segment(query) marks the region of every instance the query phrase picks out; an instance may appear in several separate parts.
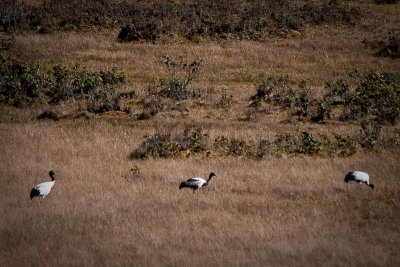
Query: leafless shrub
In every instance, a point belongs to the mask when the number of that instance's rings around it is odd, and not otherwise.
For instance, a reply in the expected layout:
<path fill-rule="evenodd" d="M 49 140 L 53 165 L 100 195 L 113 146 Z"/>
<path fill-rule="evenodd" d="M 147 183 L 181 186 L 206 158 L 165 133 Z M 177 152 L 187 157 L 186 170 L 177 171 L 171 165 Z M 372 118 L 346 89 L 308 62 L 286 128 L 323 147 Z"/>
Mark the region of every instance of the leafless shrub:
<path fill-rule="evenodd" d="M 164 57 L 164 65 L 167 69 L 169 73 L 169 78 L 166 86 L 160 91 L 160 95 L 177 100 L 181 100 L 186 98 L 190 96 L 188 85 L 199 75 L 202 60 L 198 59 L 194 60 L 191 62 L 187 62 L 181 58 L 178 62 L 168 57 Z"/>

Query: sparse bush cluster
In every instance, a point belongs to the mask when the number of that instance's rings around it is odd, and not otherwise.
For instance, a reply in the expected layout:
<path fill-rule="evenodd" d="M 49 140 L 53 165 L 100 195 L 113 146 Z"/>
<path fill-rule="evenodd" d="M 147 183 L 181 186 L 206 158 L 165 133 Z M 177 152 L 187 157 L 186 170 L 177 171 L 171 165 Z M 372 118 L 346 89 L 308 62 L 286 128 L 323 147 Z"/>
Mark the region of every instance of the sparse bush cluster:
<path fill-rule="evenodd" d="M 263 104 L 269 104 L 278 105 L 284 107 L 289 108 L 294 106 L 296 100 L 296 96 L 293 90 L 289 84 L 289 79 L 287 75 L 282 77 L 274 78 L 269 78 L 258 87 L 255 95 L 250 98 L 250 106 L 259 110 L 263 108 Z"/>
<path fill-rule="evenodd" d="M 163 59 L 163 63 L 168 73 L 168 77 L 165 79 L 159 79 L 156 83 L 149 86 L 147 95 L 142 100 L 143 111 L 137 115 L 137 119 L 142 120 L 150 119 L 158 113 L 165 110 L 174 109 L 181 100 L 190 99 L 195 99 L 201 97 L 201 93 L 190 87 L 190 84 L 198 77 L 202 63 L 202 60 L 198 59 L 191 61 L 187 61 L 181 57 L 179 60 L 174 60 L 166 56 Z"/>
<path fill-rule="evenodd" d="M 114 70 L 110 71 L 90 72 L 83 68 L 76 67 L 72 68 L 67 68 L 56 65 L 51 71 L 47 73 L 40 70 L 38 66 L 28 64 L 18 60 L 1 56 L 0 59 L 0 101 L 17 106 L 37 102 L 45 102 L 53 104 L 68 101 L 86 101 L 88 107 L 88 111 L 99 113 L 111 110 L 121 110 L 120 99 L 130 94 L 124 93 L 118 95 L 113 86 L 125 82 L 125 75 L 121 72 Z"/>
<path fill-rule="evenodd" d="M 341 115 L 336 119 L 346 120 L 373 119 L 394 124 L 397 122 L 400 116 L 400 76 L 392 73 L 383 73 L 370 71 L 366 72 L 355 71 L 351 73 L 352 85 L 348 82 L 341 80 L 326 83 L 324 95 L 320 98 L 312 97 L 311 90 L 303 80 L 295 90 L 290 86 L 287 77 L 271 78 L 259 86 L 255 95 L 250 98 L 250 103 L 249 108 L 255 109 L 259 112 L 263 112 L 266 104 L 273 105 L 292 110 L 292 114 L 296 115 L 303 118 L 308 118 L 312 121 L 319 122 L 332 118 L 332 113 L 334 109 L 339 110 Z"/>
<path fill-rule="evenodd" d="M 130 159 L 142 159 L 150 157 L 159 158 L 163 158 L 176 157 L 182 155 L 187 157 L 191 155 L 218 156 L 238 157 L 252 159 L 264 159 L 272 156 L 277 157 L 297 155 L 304 155 L 328 157 L 334 156 L 345 157 L 352 155 L 362 149 L 377 149 L 382 148 L 389 144 L 392 148 L 400 145 L 399 130 L 395 129 L 389 134 L 382 136 L 380 135 L 382 127 L 379 123 L 372 121 L 364 121 L 361 126 L 360 132 L 356 134 L 346 136 L 335 134 L 331 136 L 323 135 L 316 136 L 308 131 L 300 131 L 296 133 L 279 133 L 274 140 L 270 140 L 262 139 L 257 142 L 240 138 L 230 138 L 226 136 L 219 136 L 212 142 L 208 140 L 208 135 L 200 128 L 195 129 L 189 128 L 175 135 L 165 134 L 156 134 L 149 136 L 145 136 L 145 140 L 130 155 Z"/>
<path fill-rule="evenodd" d="M 163 87 L 159 93 L 160 95 L 176 100 L 180 100 L 184 99 L 188 97 L 192 94 L 189 90 L 188 85 L 198 76 L 199 72 L 202 62 L 202 60 L 197 59 L 191 62 L 186 62 L 182 59 L 178 61 L 173 60 L 168 57 L 164 57 L 164 64 L 167 69 L 169 73 L 169 78 L 167 82 Z"/>
<path fill-rule="evenodd" d="M 149 157 L 154 157 L 167 158 L 177 156 L 180 152 L 185 152 L 187 156 L 190 154 L 197 154 L 206 150 L 207 146 L 208 139 L 208 135 L 200 128 L 193 129 L 189 128 L 173 136 L 169 134 L 156 134 L 149 136 L 145 136 L 145 141 L 136 149 L 130 154 L 130 158 L 135 159 L 141 159 Z"/>
<path fill-rule="evenodd" d="M 226 89 L 224 90 L 223 90 L 220 98 L 218 102 L 217 101 L 217 105 L 219 108 L 228 109 L 233 105 L 235 101 L 232 94 L 228 94 Z"/>
<path fill-rule="evenodd" d="M 355 119 L 362 118 L 368 118 L 370 117 L 377 120 L 390 123 L 395 124 L 399 118 L 400 114 L 400 76 L 392 73 L 368 72 L 365 73 L 356 71 L 352 74 L 354 79 L 357 83 L 356 88 L 353 93 L 350 93 L 344 100 L 345 118 Z"/>
<path fill-rule="evenodd" d="M 36 66 L 24 63 L 17 60 L 0 56 L 0 98 L 1 102 L 5 102 L 17 106 L 27 103 L 43 100 L 45 96 L 52 84 L 51 76 L 43 72 Z"/>
<path fill-rule="evenodd" d="M 178 35 L 191 39 L 202 37 L 215 37 L 226 38 L 232 36 L 239 38 L 261 39 L 271 35 L 279 35 L 288 30 L 297 30 L 307 23 L 354 23 L 357 17 L 358 12 L 337 1 L 327 1 L 323 4 L 306 4 L 302 6 L 294 5 L 289 0 L 269 1 L 257 0 L 253 1 L 237 0 L 175 1 L 171 0 L 165 1 L 84 1 L 74 0 L 70 1 L 54 0 L 43 1 L 40 5 L 32 6 L 26 1 L 5 0 L 0 2 L 0 27 L 3 31 L 24 30 L 32 30 L 42 34 L 56 30 L 72 30 L 94 27 L 122 27 L 118 39 L 122 41 L 129 41 L 142 40 L 153 41 L 163 36 Z"/>
<path fill-rule="evenodd" d="M 351 24 L 355 24 L 359 17 L 360 13 L 357 9 L 346 6 L 341 4 L 339 0 L 330 0 L 325 2 L 321 5 L 316 5 L 312 3 L 307 3 L 302 7 L 301 12 L 302 16 L 307 20 L 311 22 L 316 24 L 327 23 L 335 23 L 339 22 Z"/>

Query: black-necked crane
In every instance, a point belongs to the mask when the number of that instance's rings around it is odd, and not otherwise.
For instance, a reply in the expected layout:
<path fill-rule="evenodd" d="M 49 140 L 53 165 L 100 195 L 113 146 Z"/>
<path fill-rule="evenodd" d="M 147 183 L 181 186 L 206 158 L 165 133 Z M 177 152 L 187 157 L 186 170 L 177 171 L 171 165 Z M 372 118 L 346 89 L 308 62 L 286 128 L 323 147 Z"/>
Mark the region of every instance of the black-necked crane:
<path fill-rule="evenodd" d="M 50 171 L 49 174 L 50 178 L 51 176 L 51 181 L 41 183 L 36 186 L 31 190 L 30 197 L 32 199 L 35 197 L 42 197 L 43 200 L 50 192 L 55 183 L 55 175 L 54 171 Z"/>
<path fill-rule="evenodd" d="M 344 180 L 346 183 L 350 181 L 354 181 L 359 183 L 361 184 L 365 184 L 372 188 L 372 189 L 374 188 L 374 184 L 371 184 L 369 180 L 369 176 L 367 173 L 360 171 L 355 171 L 353 172 L 349 172 L 346 176 Z"/>
<path fill-rule="evenodd" d="M 209 175 L 209 176 L 208 180 L 198 177 L 188 179 L 188 180 L 181 182 L 179 189 L 186 188 L 188 188 L 193 189 L 193 193 L 194 193 L 200 189 L 200 188 L 208 185 L 212 178 L 212 177 L 216 176 L 216 174 L 212 172 Z"/>

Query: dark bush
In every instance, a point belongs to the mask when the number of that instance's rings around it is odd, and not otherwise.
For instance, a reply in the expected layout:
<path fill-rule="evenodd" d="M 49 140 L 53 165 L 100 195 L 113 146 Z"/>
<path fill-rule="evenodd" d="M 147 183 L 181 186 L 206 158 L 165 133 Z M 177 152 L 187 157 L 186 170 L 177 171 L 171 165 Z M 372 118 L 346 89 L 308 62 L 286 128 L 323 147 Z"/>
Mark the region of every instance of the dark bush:
<path fill-rule="evenodd" d="M 208 141 L 208 134 L 204 133 L 202 128 L 198 128 L 194 129 L 190 128 L 187 128 L 182 132 L 175 137 L 174 139 L 179 145 L 179 149 L 182 150 L 187 150 L 193 153 L 198 153 L 206 150 Z"/>
<path fill-rule="evenodd" d="M 321 5 L 317 5 L 313 3 L 306 3 L 303 7 L 301 11 L 303 18 L 307 21 L 318 24 L 325 23 L 340 23 L 355 24 L 360 17 L 360 13 L 357 9 L 348 7 L 350 6 L 342 4 L 340 0 L 327 0 Z"/>
<path fill-rule="evenodd" d="M 373 1 L 377 4 L 394 4 L 399 3 L 399 0 L 375 0 Z"/>
<path fill-rule="evenodd" d="M 390 139 L 390 144 L 394 145 L 395 146 L 400 146 L 400 130 L 399 128 L 395 128 L 397 129 L 394 129 L 394 133 L 393 135 Z"/>
<path fill-rule="evenodd" d="M 58 103 L 64 101 L 73 100 L 77 100 L 91 97 L 97 94 L 97 90 L 103 83 L 100 75 L 93 73 L 88 72 L 86 69 L 81 69 L 77 66 L 71 69 L 67 69 L 67 68 L 56 65 L 53 69 L 54 84 L 53 89 L 49 93 L 51 103 Z"/>
<path fill-rule="evenodd" d="M 153 42 L 161 37 L 161 30 L 158 23 L 156 21 L 152 20 L 146 20 L 145 22 L 138 25 L 132 24 L 128 24 L 122 27 L 120 32 L 118 36 L 118 40 L 123 42 L 138 41 L 142 40 L 149 41 L 153 41 Z"/>
<path fill-rule="evenodd" d="M 28 30 L 44 33 L 56 30 L 83 30 L 87 28 L 109 28 L 122 27 L 118 37 L 119 41 L 145 40 L 154 41 L 163 36 L 179 35 L 191 39 L 206 37 L 227 38 L 231 37 L 246 39 L 260 40 L 272 35 L 281 36 L 287 34 L 291 30 L 299 30 L 307 23 L 354 23 L 357 18 L 358 11 L 336 1 L 329 1 L 324 4 L 293 5 L 289 0 L 272 1 L 258 0 L 249 1 L 241 0 L 232 0 L 176 1 L 172 0 L 142 1 L 86 1 L 72 0 L 68 1 L 58 0 L 47 0 L 33 7 L 28 1 L 2 0 L 0 4 L 0 27 L 3 31 Z"/>
<path fill-rule="evenodd" d="M 257 89 L 256 94 L 251 97 L 249 106 L 258 109 L 260 108 L 263 102 L 288 108 L 293 106 L 295 104 L 296 98 L 295 94 L 293 90 L 289 85 L 289 80 L 288 76 L 282 76 L 275 78 L 269 78 L 260 85 Z"/>
<path fill-rule="evenodd" d="M 301 89 L 299 96 L 297 97 L 296 104 L 295 104 L 297 108 L 296 114 L 299 116 L 306 117 L 309 115 L 310 108 L 313 100 L 311 96 L 311 91 L 309 87 L 307 85 L 305 81 L 300 82 L 300 91 Z"/>
<path fill-rule="evenodd" d="M 357 138 L 349 136 L 344 137 L 338 134 L 335 134 L 334 137 L 335 138 L 334 143 L 334 147 L 335 145 L 337 152 L 338 150 L 338 155 L 343 157 L 350 156 L 356 153 L 357 149 L 359 145 L 357 139 Z"/>
<path fill-rule="evenodd" d="M 100 70 L 99 75 L 102 80 L 102 83 L 105 84 L 113 85 L 125 83 L 126 81 L 126 76 L 122 71 L 118 71 L 114 68 L 113 67 L 111 71 L 101 71 Z M 135 93 L 133 91 L 129 92 L 132 94 L 132 92 Z"/>
<path fill-rule="evenodd" d="M 355 77 L 358 84 L 354 93 L 350 95 L 348 100 L 345 103 L 345 114 L 347 118 L 364 118 L 370 116 L 378 119 L 382 121 L 390 122 L 392 124 L 396 123 L 400 115 L 400 76 L 396 74 L 390 73 L 369 72 L 365 73 L 356 72 Z"/>
<path fill-rule="evenodd" d="M 389 36 L 388 40 L 377 54 L 379 56 L 393 58 L 399 58 L 400 56 L 400 36 L 398 33 L 397 35 L 393 35 Z"/>
<path fill-rule="evenodd" d="M 70 69 L 56 65 L 50 74 L 44 73 L 36 66 L 13 59 L 0 56 L 0 101 L 17 106 L 23 104 L 31 103 L 41 101 L 53 104 L 68 101 L 75 101 L 79 100 L 86 101 L 88 105 L 88 111 L 100 113 L 112 110 L 123 111 L 129 111 L 121 107 L 120 101 L 123 97 L 135 95 L 133 91 L 120 94 L 115 93 L 114 85 L 125 82 L 125 76 L 122 72 L 110 71 L 92 72 L 76 67 Z"/>
<path fill-rule="evenodd" d="M 215 148 L 218 150 L 222 151 L 227 155 L 237 156 L 252 157 L 254 156 L 254 146 L 252 142 L 243 139 L 237 138 L 228 138 L 224 136 L 220 136 L 215 139 L 214 144 Z"/>
<path fill-rule="evenodd" d="M 15 43 L 15 37 L 14 35 L 0 34 L 0 51 L 3 50 L 7 50 L 13 47 L 14 47 Z"/>
<path fill-rule="evenodd" d="M 60 119 L 60 114 L 56 111 L 52 109 L 48 109 L 44 111 L 36 118 L 40 120 L 49 119 L 54 120 L 56 121 Z"/>
<path fill-rule="evenodd" d="M 311 121 L 316 122 L 321 122 L 331 119 L 332 106 L 332 102 L 328 99 L 327 98 L 323 98 L 323 99 L 317 101 L 316 103 L 316 107 L 315 114 L 312 116 Z"/>
<path fill-rule="evenodd" d="M 310 119 L 314 122 L 322 122 L 328 119 L 332 119 L 332 111 L 336 106 L 343 105 L 345 101 L 349 98 L 350 92 L 350 88 L 348 83 L 342 80 L 331 82 L 327 82 L 325 86 L 325 93 L 322 98 L 315 101 L 314 113 Z"/>
<path fill-rule="evenodd" d="M 301 134 L 294 135 L 289 133 L 280 133 L 273 142 L 263 139 L 259 141 L 257 147 L 252 141 L 239 138 L 231 138 L 224 136 L 220 136 L 215 139 L 213 144 L 209 147 L 208 136 L 199 128 L 195 129 L 189 128 L 172 136 L 168 134 L 157 134 L 150 136 L 146 136 L 144 141 L 129 155 L 133 159 L 138 159 L 150 157 L 159 157 L 164 158 L 181 156 L 183 151 L 186 156 L 193 155 L 212 155 L 214 149 L 216 155 L 222 155 L 252 159 L 264 159 L 271 155 L 279 157 L 297 155 L 332 156 L 346 157 L 355 154 L 359 148 L 372 149 L 385 148 L 385 145 L 396 146 L 400 144 L 400 137 L 399 130 L 395 129 L 393 134 L 385 137 L 380 136 L 381 125 L 375 121 L 366 121 L 362 123 L 360 133 L 353 136 L 344 136 L 337 134 L 333 134 L 334 138 L 322 135 L 317 138 L 307 131 L 302 131 Z"/>
<path fill-rule="evenodd" d="M 305 154 L 312 155 L 319 154 L 323 148 L 321 142 L 314 138 L 313 135 L 306 131 L 302 131 L 302 136 L 300 140 L 299 145 L 297 152 L 301 154 Z"/>
<path fill-rule="evenodd" d="M 273 143 L 274 150 L 274 154 L 279 155 L 296 153 L 298 150 L 298 142 L 295 136 L 291 134 L 287 133 L 281 133 L 283 134 L 279 134 Z"/>
<path fill-rule="evenodd" d="M 208 135 L 204 133 L 201 128 L 191 129 L 193 128 L 188 128 L 174 136 L 169 135 L 165 134 L 157 134 L 150 136 L 145 136 L 146 140 L 136 149 L 129 155 L 133 159 L 139 159 L 151 157 L 155 157 L 166 158 L 176 156 L 181 151 L 187 151 L 190 153 L 196 154 L 206 150 L 207 146 Z"/>
<path fill-rule="evenodd" d="M 368 121 L 363 121 L 361 124 L 361 129 L 360 133 L 358 137 L 358 142 L 362 147 L 370 149 L 375 148 L 379 139 L 382 126 L 380 122 L 370 120 Z"/>
<path fill-rule="evenodd" d="M 172 141 L 171 140 L 169 135 L 164 135 L 157 134 L 150 136 L 145 136 L 146 140 L 136 149 L 130 154 L 130 158 L 135 159 L 141 159 L 149 157 L 155 157 L 166 158 L 174 156 L 178 151 L 178 144 Z"/>
<path fill-rule="evenodd" d="M 24 63 L 18 60 L 4 57 L 0 55 L 0 101 L 3 102 L 18 106 L 22 104 L 28 103 L 41 100 L 44 98 L 46 91 L 51 85 L 51 80 L 47 74 L 39 70 L 39 67 L 33 65 Z"/>

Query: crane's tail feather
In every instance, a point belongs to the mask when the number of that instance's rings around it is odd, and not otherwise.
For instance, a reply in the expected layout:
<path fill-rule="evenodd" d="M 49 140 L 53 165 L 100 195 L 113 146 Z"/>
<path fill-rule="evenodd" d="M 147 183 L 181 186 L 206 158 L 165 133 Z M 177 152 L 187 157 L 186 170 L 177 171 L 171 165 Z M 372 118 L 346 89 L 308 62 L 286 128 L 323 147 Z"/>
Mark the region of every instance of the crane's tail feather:
<path fill-rule="evenodd" d="M 31 190 L 30 197 L 32 199 L 35 197 L 40 196 L 40 191 L 38 189 L 34 188 Z"/>
<path fill-rule="evenodd" d="M 187 186 L 186 182 L 181 182 L 180 187 L 179 185 L 179 189 L 181 189 L 187 187 Z"/>

